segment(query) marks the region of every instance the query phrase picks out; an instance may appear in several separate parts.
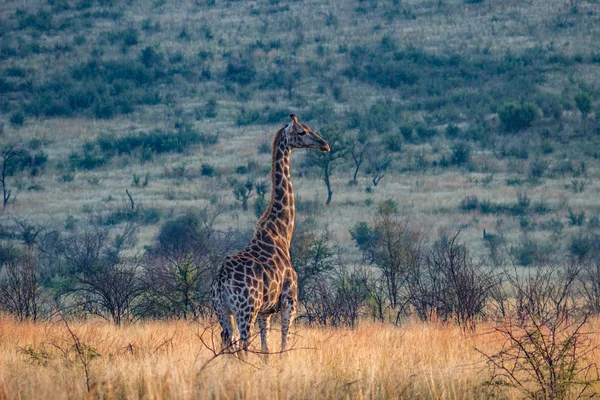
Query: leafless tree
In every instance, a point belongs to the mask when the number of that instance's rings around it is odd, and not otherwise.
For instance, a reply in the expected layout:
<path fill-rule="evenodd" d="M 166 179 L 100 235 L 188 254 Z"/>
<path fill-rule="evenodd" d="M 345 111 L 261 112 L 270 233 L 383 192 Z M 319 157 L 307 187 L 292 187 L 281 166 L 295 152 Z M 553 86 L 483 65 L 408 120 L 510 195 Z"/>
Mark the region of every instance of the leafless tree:
<path fill-rule="evenodd" d="M 579 281 L 579 288 L 581 296 L 584 298 L 590 313 L 596 314 L 596 315 L 600 314 L 600 260 L 596 259 L 594 260 L 590 260 L 583 264 L 581 273 L 578 279 Z"/>
<path fill-rule="evenodd" d="M 12 314 L 20 320 L 27 319 L 37 320 L 45 315 L 50 309 L 48 292 L 43 287 L 43 281 L 48 279 L 54 265 L 47 265 L 42 256 L 42 239 L 46 238 L 50 233 L 44 228 L 16 218 L 11 218 L 6 224 L 5 240 L 0 245 L 0 307 Z"/>
<path fill-rule="evenodd" d="M 11 175 L 11 171 L 15 163 L 18 159 L 24 152 L 24 151 L 20 146 L 16 145 L 11 145 L 6 147 L 3 151 L 1 156 L 2 164 L 0 170 L 0 183 L 2 184 L 3 198 L 3 210 L 5 209 L 11 197 L 12 190 L 8 188 L 7 178 Z"/>
<path fill-rule="evenodd" d="M 367 294 L 367 300 L 370 305 L 371 313 L 373 319 L 383 323 L 385 320 L 388 312 L 389 306 L 387 301 L 385 279 L 379 274 L 374 273 L 371 269 L 364 268 L 360 271 L 360 275 L 363 282 L 363 287 Z"/>
<path fill-rule="evenodd" d="M 334 270 L 330 271 L 319 279 L 311 282 L 307 289 L 309 299 L 305 303 L 306 313 L 309 323 L 315 323 L 326 326 L 344 326 L 355 327 L 361 317 L 368 294 L 364 287 L 364 280 L 359 271 L 355 270 L 350 270 L 345 266 L 340 266 Z"/>
<path fill-rule="evenodd" d="M 584 248 L 571 257 L 571 261 L 580 265 L 581 270 L 578 276 L 578 286 L 577 284 L 578 295 L 584 299 L 586 304 L 587 309 L 591 314 L 600 315 L 600 236 L 596 235 L 578 239 L 579 242 L 584 241 L 583 245 L 578 246 Z"/>
<path fill-rule="evenodd" d="M 140 277 L 142 269 L 142 257 L 138 255 L 126 256 L 125 252 L 135 239 L 136 226 L 130 224 L 126 226 L 124 230 L 113 239 L 108 230 L 96 226 L 90 227 L 74 233 L 64 241 L 63 253 L 67 262 L 69 274 L 72 280 L 71 286 L 65 289 L 65 294 L 73 295 L 77 305 L 87 312 L 109 319 L 118 324 L 134 317 L 133 312 L 134 301 L 143 293 L 143 286 Z"/>
<path fill-rule="evenodd" d="M 408 300 L 407 293 L 401 293 L 405 288 L 410 271 L 416 268 L 421 259 L 421 252 L 422 238 L 420 233 L 410 227 L 410 219 L 398 216 L 390 205 L 384 202 L 378 206 L 378 214 L 374 222 L 374 230 L 378 239 L 373 252 L 373 263 L 381 273 L 388 302 L 392 309 L 400 311 L 406 305 Z"/>
<path fill-rule="evenodd" d="M 354 167 L 353 182 L 357 184 L 357 176 L 359 172 L 361 166 L 364 160 L 371 143 L 368 139 L 363 138 L 358 135 L 356 135 L 350 138 L 350 149 L 349 153 L 354 163 Z"/>
<path fill-rule="evenodd" d="M 38 309 L 41 298 L 41 294 L 42 290 L 39 281 L 39 273 L 36 267 L 35 259 L 30 253 L 19 251 L 15 246 L 10 245 L 0 248 L 0 308 L 10 313 L 20 320 L 31 319 L 35 321 L 39 317 Z"/>
<path fill-rule="evenodd" d="M 457 324 L 465 329 L 474 327 L 477 319 L 483 315 L 491 293 L 498 284 L 499 280 L 495 272 L 479 263 L 475 262 L 465 245 L 459 242 L 460 228 L 452 236 L 444 237 L 437 241 L 427 250 L 423 261 L 410 271 L 410 277 L 408 286 L 410 291 L 410 303 L 421 319 L 427 320 L 434 315 L 444 321 L 454 320 Z"/>
<path fill-rule="evenodd" d="M 380 145 L 378 146 L 371 146 L 369 150 L 367 158 L 370 172 L 372 176 L 372 182 L 374 186 L 377 186 L 380 181 L 384 178 L 386 171 L 390 165 L 392 160 L 391 156 L 387 150 Z"/>
<path fill-rule="evenodd" d="M 331 183 L 331 176 L 333 172 L 334 163 L 346 156 L 350 150 L 348 142 L 343 133 L 342 129 L 336 126 L 332 126 L 323 129 L 321 133 L 330 145 L 330 151 L 325 153 L 323 152 L 312 152 L 308 153 L 308 157 L 311 163 L 319 167 L 323 173 L 322 177 L 327 189 L 327 196 L 326 205 L 329 205 L 332 200 L 333 190 Z"/>

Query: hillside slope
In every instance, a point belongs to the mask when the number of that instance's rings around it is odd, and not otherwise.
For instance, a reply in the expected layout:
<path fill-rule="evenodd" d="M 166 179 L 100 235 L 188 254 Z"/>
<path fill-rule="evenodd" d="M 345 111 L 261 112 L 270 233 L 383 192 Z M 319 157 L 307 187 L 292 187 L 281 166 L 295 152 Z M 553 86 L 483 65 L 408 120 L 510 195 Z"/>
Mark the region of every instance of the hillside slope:
<path fill-rule="evenodd" d="M 143 224 L 140 245 L 150 243 L 160 223 L 191 208 L 218 207 L 223 211 L 217 222 L 221 228 L 250 229 L 256 219 L 253 206 L 245 212 L 232 192 L 241 181 L 266 181 L 270 162 L 268 147 L 273 134 L 293 112 L 316 129 L 341 133 L 343 139 L 358 145 L 371 142 L 371 149 L 358 174 L 358 183 L 349 184 L 355 169 L 350 156 L 335 162 L 332 176 L 333 202 L 325 207 L 327 194 L 317 166 L 303 153 L 294 155 L 294 181 L 299 199 L 299 218 L 310 214 L 340 242 L 350 244 L 349 228 L 375 214 L 377 202 L 390 199 L 429 235 L 466 224 L 465 238 L 483 252 L 483 231 L 502 234 L 513 243 L 528 241 L 568 243 L 574 235 L 593 234 L 599 227 L 600 191 L 598 163 L 600 136 L 599 86 L 600 56 L 596 45 L 600 32 L 600 8 L 592 1 L 401 1 L 216 1 L 29 0 L 4 2 L 0 8 L 0 106 L 4 146 L 15 144 L 26 150 L 11 168 L 6 181 L 12 195 L 1 218 L 18 217 L 45 224 L 70 227 L 90 221 L 112 227 L 132 218 Z M 371 182 L 379 166 L 386 174 L 376 188 Z M 131 194 L 137 208 L 132 213 L 125 189 Z"/>

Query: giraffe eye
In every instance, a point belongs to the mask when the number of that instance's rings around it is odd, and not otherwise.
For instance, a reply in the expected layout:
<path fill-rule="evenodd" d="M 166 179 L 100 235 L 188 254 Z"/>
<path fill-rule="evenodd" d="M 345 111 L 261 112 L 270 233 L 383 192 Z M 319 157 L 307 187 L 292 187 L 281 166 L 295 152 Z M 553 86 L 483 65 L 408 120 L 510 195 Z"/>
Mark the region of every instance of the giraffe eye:
<path fill-rule="evenodd" d="M 304 135 L 308 132 L 304 131 L 299 132 L 299 135 Z"/>

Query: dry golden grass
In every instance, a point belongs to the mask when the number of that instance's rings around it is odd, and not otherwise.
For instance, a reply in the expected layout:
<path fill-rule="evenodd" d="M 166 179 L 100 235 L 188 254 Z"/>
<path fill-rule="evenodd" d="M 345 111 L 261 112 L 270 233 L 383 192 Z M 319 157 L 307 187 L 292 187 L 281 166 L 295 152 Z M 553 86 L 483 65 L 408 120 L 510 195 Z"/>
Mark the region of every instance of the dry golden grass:
<path fill-rule="evenodd" d="M 139 323 L 121 328 L 98 321 L 70 323 L 71 328 L 84 346 L 99 355 L 89 361 L 90 395 L 88 394 L 84 369 L 74 350 L 73 341 L 63 323 L 18 323 L 4 317 L 0 322 L 0 398 L 42 399 L 113 398 L 189 399 L 194 398 L 395 398 L 442 399 L 487 398 L 490 394 L 483 384 L 489 375 L 482 357 L 474 348 L 493 351 L 499 344 L 495 335 L 484 334 L 490 327 L 483 326 L 475 333 L 465 334 L 455 326 L 415 323 L 400 327 L 365 322 L 355 330 L 344 329 L 296 327 L 293 350 L 283 356 L 273 354 L 267 365 L 258 356 L 250 353 L 247 364 L 232 356 L 219 357 L 206 365 L 212 354 L 196 336 L 204 330 L 199 323 L 180 321 Z M 279 345 L 275 329 L 271 334 L 272 347 Z M 210 342 L 211 333 L 207 330 L 202 336 Z M 517 398 L 517 393 L 507 393 L 505 398 Z M 600 335 L 595 335 L 594 342 L 600 343 Z"/>

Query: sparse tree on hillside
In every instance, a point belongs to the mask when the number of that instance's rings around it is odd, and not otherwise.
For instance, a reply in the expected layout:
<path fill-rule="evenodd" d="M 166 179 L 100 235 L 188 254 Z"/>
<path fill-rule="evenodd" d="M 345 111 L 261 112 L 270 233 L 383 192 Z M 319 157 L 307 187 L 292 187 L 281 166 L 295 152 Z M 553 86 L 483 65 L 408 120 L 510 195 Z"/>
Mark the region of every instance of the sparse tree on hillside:
<path fill-rule="evenodd" d="M 369 169 L 372 176 L 372 182 L 374 186 L 377 186 L 380 181 L 384 178 L 386 171 L 390 165 L 392 160 L 391 155 L 381 146 L 371 146 L 367 156 L 368 158 Z"/>
<path fill-rule="evenodd" d="M 7 177 L 9 176 L 12 169 L 19 156 L 23 154 L 24 150 L 20 147 L 16 145 L 12 145 L 5 148 L 2 153 L 2 165 L 0 171 L 0 183 L 2 184 L 3 198 L 3 210 L 5 209 L 10 199 L 12 192 L 8 187 Z"/>
<path fill-rule="evenodd" d="M 350 149 L 349 153 L 354 163 L 355 169 L 354 167 L 353 182 L 357 184 L 357 177 L 360 168 L 364 160 L 371 143 L 369 140 L 359 135 L 355 135 L 350 138 Z"/>
<path fill-rule="evenodd" d="M 329 205 L 332 199 L 333 191 L 331 180 L 331 176 L 333 172 L 333 165 L 337 160 L 341 159 L 347 155 L 350 149 L 348 141 L 344 134 L 343 130 L 337 126 L 331 126 L 323 129 L 321 133 L 323 137 L 327 138 L 331 150 L 328 152 L 311 152 L 307 154 L 312 164 L 317 166 L 321 169 L 323 180 L 326 186 L 328 195 L 326 201 L 326 205 Z"/>
<path fill-rule="evenodd" d="M 249 177 L 246 181 L 242 182 L 235 182 L 234 184 L 233 193 L 236 199 L 242 203 L 242 208 L 244 211 L 248 211 L 248 201 L 252 195 L 252 193 L 254 190 L 254 183 Z"/>

